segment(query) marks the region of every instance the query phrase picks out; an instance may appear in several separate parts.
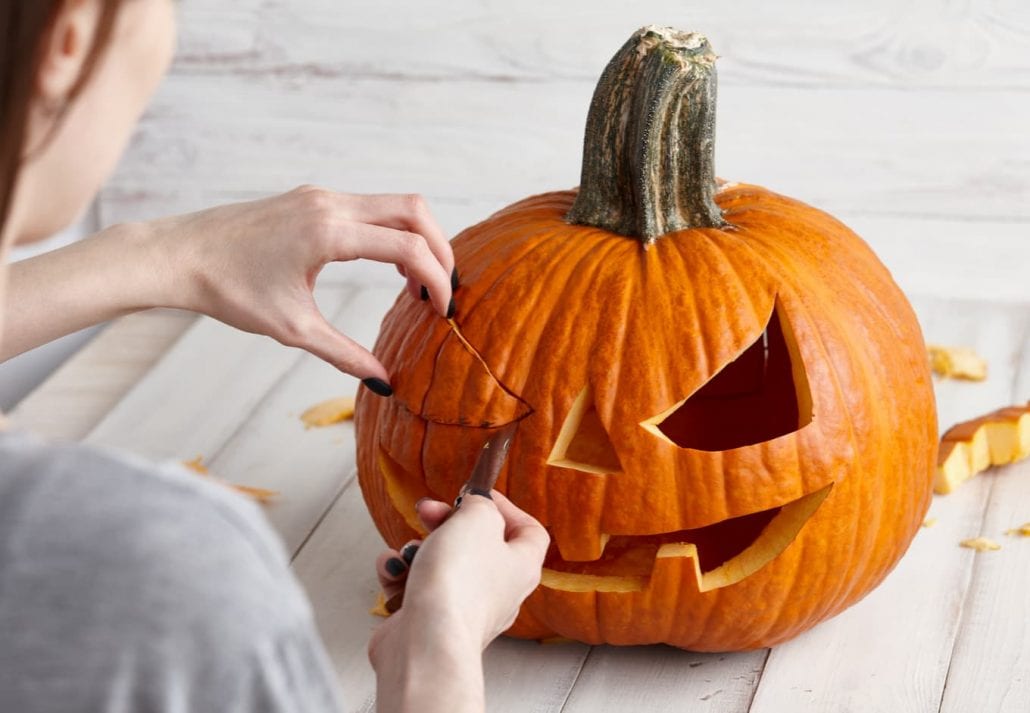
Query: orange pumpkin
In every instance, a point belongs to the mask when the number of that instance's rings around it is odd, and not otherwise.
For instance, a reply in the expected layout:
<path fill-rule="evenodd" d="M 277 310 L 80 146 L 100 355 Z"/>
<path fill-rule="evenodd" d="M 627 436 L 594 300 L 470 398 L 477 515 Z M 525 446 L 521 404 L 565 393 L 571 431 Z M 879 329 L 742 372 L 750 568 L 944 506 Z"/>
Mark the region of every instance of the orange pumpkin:
<path fill-rule="evenodd" d="M 905 552 L 929 505 L 937 445 L 934 399 L 922 336 L 910 306 L 881 263 L 858 236 L 826 213 L 757 186 L 716 182 L 713 166 L 715 56 L 701 35 L 648 26 L 634 34 L 601 76 L 588 119 L 581 190 L 547 193 L 518 202 L 458 235 L 453 246 L 462 279 L 455 318 L 447 321 L 403 292 L 384 321 L 375 351 L 392 374 L 395 398 L 360 395 L 357 413 L 359 476 L 366 503 L 383 537 L 394 547 L 420 534 L 413 506 L 422 495 L 453 500 L 490 431 L 518 419 L 521 423 L 498 488 L 547 526 L 553 540 L 540 587 L 529 597 L 510 635 L 535 638 L 562 636 L 590 643 L 637 644 L 660 642 L 697 650 L 733 650 L 767 646 L 785 640 L 856 602 L 882 579 Z"/>

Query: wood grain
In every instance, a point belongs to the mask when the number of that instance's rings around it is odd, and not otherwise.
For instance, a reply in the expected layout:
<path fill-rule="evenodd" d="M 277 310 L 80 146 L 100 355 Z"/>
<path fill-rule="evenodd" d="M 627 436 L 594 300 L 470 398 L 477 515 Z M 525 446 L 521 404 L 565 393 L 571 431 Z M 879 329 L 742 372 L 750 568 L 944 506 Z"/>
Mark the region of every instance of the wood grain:
<path fill-rule="evenodd" d="M 1024 462 L 994 470 L 981 476 L 991 489 L 983 525 L 977 530 L 971 529 L 967 536 L 984 535 L 1002 544 L 1001 551 L 974 554 L 970 589 L 962 614 L 962 624 L 950 664 L 941 709 L 942 713 L 960 713 L 975 710 L 1009 713 L 1025 712 L 1030 696 L 1030 598 L 1026 589 L 1030 581 L 1030 539 L 1004 535 L 1005 531 L 1030 521 L 1030 463 Z"/>
<path fill-rule="evenodd" d="M 445 83 L 393 82 L 316 77 L 296 85 L 275 78 L 237 79 L 206 75 L 169 78 L 135 137 L 130 154 L 100 200 L 104 223 L 199 208 L 232 198 L 253 198 L 311 182 L 353 192 L 419 192 L 447 205 L 487 201 L 498 207 L 531 194 L 578 184 L 584 123 L 593 83 L 568 81 L 537 84 L 450 81 Z M 809 89 L 729 86 L 720 91 L 715 168 L 727 178 L 761 184 L 834 213 L 1020 221 L 1030 220 L 1030 185 L 1024 175 L 1030 156 L 1030 97 L 1001 90 L 980 90 L 974 103 L 964 93 L 942 90 L 904 92 L 891 89 Z M 449 232 L 486 217 L 481 210 L 473 215 L 457 213 L 457 223 L 444 223 Z"/>
<path fill-rule="evenodd" d="M 1030 10 L 1018 0 L 963 3 L 938 0 L 843 2 L 794 1 L 771 4 L 757 0 L 718 4 L 696 0 L 654 0 L 644 5 L 569 0 L 555 5 L 537 0 L 513 4 L 492 0 L 428 0 L 414 5 L 397 0 L 341 7 L 335 0 L 273 1 L 249 0 L 230 4 L 199 0 L 182 5 L 183 37 L 177 72 L 289 78 L 299 82 L 311 76 L 359 76 L 389 80 L 413 77 L 425 82 L 470 78 L 486 82 L 539 82 L 563 77 L 591 80 L 635 28 L 654 22 L 707 33 L 723 59 L 730 82 L 799 86 L 1010 87 L 1029 88 Z"/>
<path fill-rule="evenodd" d="M 735 713 L 747 710 L 762 672 L 768 650 L 728 654 L 707 654 L 687 652 L 663 646 L 635 647 L 623 648 L 599 646 L 593 648 L 562 713 L 614 713 L 635 710 L 656 713 L 679 711 L 714 713 Z"/>

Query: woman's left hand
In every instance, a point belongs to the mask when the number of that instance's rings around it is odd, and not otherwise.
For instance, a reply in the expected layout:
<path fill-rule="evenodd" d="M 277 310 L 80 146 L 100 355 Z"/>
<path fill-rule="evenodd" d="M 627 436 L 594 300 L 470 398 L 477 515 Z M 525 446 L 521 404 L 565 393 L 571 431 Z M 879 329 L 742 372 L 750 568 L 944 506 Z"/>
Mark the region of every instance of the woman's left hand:
<path fill-rule="evenodd" d="M 283 195 L 145 223 L 145 227 L 163 248 L 162 253 L 169 257 L 171 294 L 164 300 L 174 306 L 204 313 L 242 330 L 267 335 L 284 344 L 305 349 L 338 368 L 361 379 L 376 378 L 389 382 L 387 371 L 370 352 L 333 327 L 319 311 L 311 294 L 317 276 L 327 263 L 363 258 L 395 264 L 408 281 L 408 291 L 418 299 L 424 285 L 434 308 L 445 317 L 452 311 L 453 254 L 449 243 L 420 195 L 357 195 L 338 193 L 314 187 L 302 187 Z"/>

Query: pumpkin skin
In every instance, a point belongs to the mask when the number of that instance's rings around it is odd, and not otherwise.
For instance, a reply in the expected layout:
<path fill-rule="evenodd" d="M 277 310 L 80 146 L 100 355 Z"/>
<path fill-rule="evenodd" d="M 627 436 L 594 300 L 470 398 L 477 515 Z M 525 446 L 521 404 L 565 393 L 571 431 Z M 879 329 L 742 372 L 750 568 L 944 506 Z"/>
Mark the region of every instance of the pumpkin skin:
<path fill-rule="evenodd" d="M 412 506 L 420 496 L 454 499 L 489 432 L 515 420 L 521 422 L 497 487 L 547 527 L 554 540 L 541 585 L 526 601 L 509 635 L 528 638 L 566 637 L 588 643 L 665 644 L 701 651 L 742 650 L 780 643 L 854 603 L 881 581 L 906 550 L 929 506 L 936 456 L 937 428 L 930 374 L 920 329 L 910 306 L 882 264 L 860 238 L 828 214 L 755 185 L 721 184 L 712 195 L 724 224 L 675 230 L 648 245 L 607 229 L 567 222 L 577 191 L 546 193 L 514 204 L 457 236 L 452 244 L 462 279 L 453 323 L 403 292 L 383 322 L 375 352 L 392 375 L 394 399 L 359 393 L 356 412 L 360 485 L 373 520 L 391 547 L 421 536 Z M 702 417 L 669 438 L 653 426 L 760 347 L 765 332 L 768 370 L 777 333 L 796 401 L 770 420 L 774 433 L 753 424 L 756 412 L 775 413 L 779 398 L 737 402 L 701 403 Z M 769 537 L 790 512 L 796 521 L 773 544 Z M 578 403 L 589 407 L 579 425 L 569 420 Z M 572 428 L 574 445 L 556 452 Z M 723 426 L 704 436 L 706 420 Z"/>

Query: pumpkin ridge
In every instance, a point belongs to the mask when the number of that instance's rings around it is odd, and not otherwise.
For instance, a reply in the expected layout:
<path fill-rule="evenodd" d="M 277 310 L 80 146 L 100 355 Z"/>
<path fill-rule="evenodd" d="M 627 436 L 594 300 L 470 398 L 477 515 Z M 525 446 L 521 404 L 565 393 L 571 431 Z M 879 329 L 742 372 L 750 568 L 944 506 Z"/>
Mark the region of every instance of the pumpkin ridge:
<path fill-rule="evenodd" d="M 609 254 L 621 247 L 618 241 L 607 241 L 603 254 L 599 256 L 590 250 L 585 248 L 583 242 L 571 240 L 566 242 L 570 247 L 570 253 L 578 250 L 582 252 L 577 258 L 573 253 L 571 257 L 575 262 L 568 270 L 569 275 L 576 277 L 563 281 L 555 302 L 559 304 L 567 301 L 569 293 L 573 291 L 581 292 L 588 286 L 595 284 L 598 275 L 605 276 L 610 267 Z M 539 364 L 541 359 L 553 360 L 554 355 L 535 348 L 554 323 L 553 318 L 544 319 L 533 344 L 532 357 L 526 373 L 547 373 L 548 364 Z M 549 523 L 553 522 L 553 515 L 551 511 L 551 500 L 545 488 L 543 514 L 544 522 Z M 610 429 L 610 422 L 606 421 L 601 409 L 598 409 L 598 415 L 606 431 Z M 597 403 L 596 394 L 590 384 L 589 373 L 584 373 L 586 384 L 594 395 L 595 407 Z M 585 263 L 587 269 L 592 269 L 590 278 L 583 277 Z M 595 336 L 600 326 L 599 320 L 594 324 Z M 550 281 L 543 277 L 539 282 L 544 285 Z M 569 254 L 562 254 L 566 262 L 570 259 Z M 619 457 L 617 446 L 613 441 L 617 457 Z M 598 286 L 597 291 L 603 291 L 604 286 Z M 607 490 L 607 483 L 603 482 L 602 487 Z"/>

